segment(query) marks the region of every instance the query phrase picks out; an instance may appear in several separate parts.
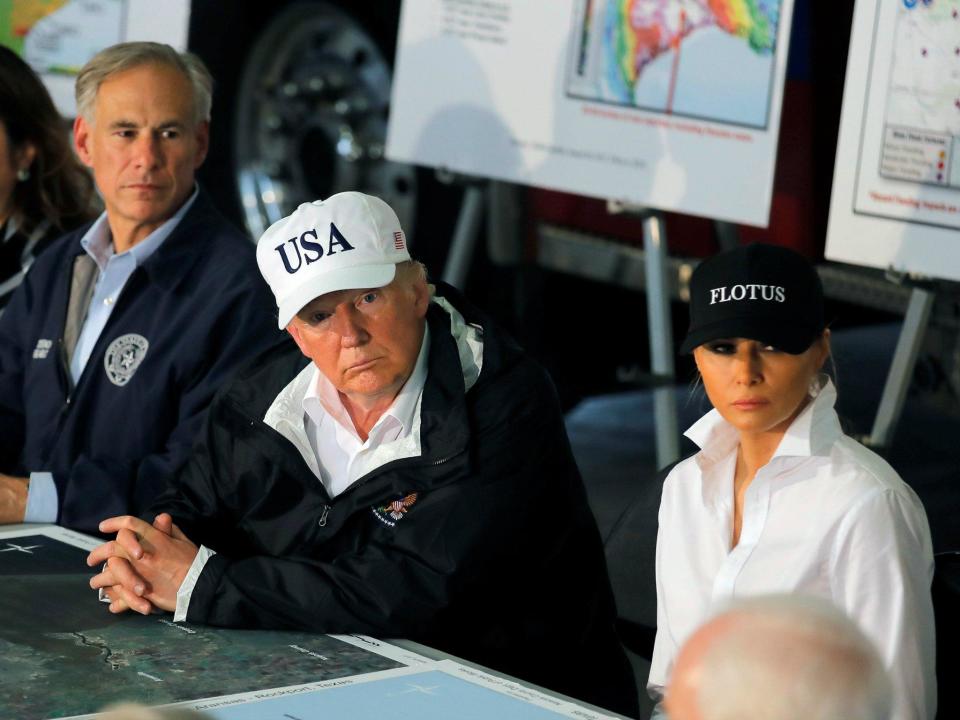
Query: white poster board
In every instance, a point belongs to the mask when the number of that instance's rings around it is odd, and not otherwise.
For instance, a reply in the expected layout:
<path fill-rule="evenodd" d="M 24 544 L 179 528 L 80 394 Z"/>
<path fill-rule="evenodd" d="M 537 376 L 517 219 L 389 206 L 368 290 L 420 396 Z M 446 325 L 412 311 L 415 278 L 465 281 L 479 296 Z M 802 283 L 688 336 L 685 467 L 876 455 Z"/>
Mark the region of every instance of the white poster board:
<path fill-rule="evenodd" d="M 74 81 L 79 69 L 98 51 L 113 44 L 136 40 L 147 40 L 166 43 L 180 50 L 186 49 L 190 0 L 165 0 L 161 3 L 150 0 L 0 0 L 0 44 L 10 47 L 24 58 L 42 78 L 60 112 L 67 117 L 75 116 Z"/>
<path fill-rule="evenodd" d="M 960 0 L 858 0 L 855 7 L 829 220 L 826 255 L 829 259 L 950 279 L 960 279 L 960 27 Z"/>
<path fill-rule="evenodd" d="M 649 0 L 638 4 L 615 0 L 403 0 L 387 147 L 391 160 L 446 168 L 454 171 L 759 226 L 768 222 L 793 0 Z"/>

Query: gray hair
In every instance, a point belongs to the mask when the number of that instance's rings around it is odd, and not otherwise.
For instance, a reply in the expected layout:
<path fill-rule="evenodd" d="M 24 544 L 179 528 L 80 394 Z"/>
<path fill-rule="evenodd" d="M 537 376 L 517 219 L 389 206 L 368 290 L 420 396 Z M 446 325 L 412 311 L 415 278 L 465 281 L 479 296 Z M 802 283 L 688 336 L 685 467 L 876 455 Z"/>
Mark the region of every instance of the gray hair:
<path fill-rule="evenodd" d="M 423 263 L 415 259 L 398 262 L 396 266 L 398 275 L 408 278 L 411 282 L 427 282 L 427 269 Z"/>
<path fill-rule="evenodd" d="M 93 112 L 97 94 L 102 83 L 112 75 L 144 65 L 157 64 L 169 66 L 181 72 L 191 83 L 193 90 L 194 122 L 199 123 L 210 119 L 213 83 L 212 76 L 200 58 L 189 52 L 178 52 L 169 45 L 152 42 L 127 42 L 111 46 L 98 53 L 85 64 L 78 75 L 75 87 L 75 94 L 78 113 L 89 123 L 93 124 Z"/>
<path fill-rule="evenodd" d="M 827 601 L 813 597 L 793 595 L 768 595 L 738 601 L 714 619 L 730 623 L 703 655 L 698 705 L 705 720 L 888 720 L 892 703 L 892 688 L 889 676 L 874 646 L 853 621 Z"/>
<path fill-rule="evenodd" d="M 421 262 L 415 259 L 397 262 L 396 277 L 404 283 L 414 285 L 421 282 L 426 285 L 430 298 L 434 297 L 436 288 L 428 280 L 428 272 L 426 266 Z"/>

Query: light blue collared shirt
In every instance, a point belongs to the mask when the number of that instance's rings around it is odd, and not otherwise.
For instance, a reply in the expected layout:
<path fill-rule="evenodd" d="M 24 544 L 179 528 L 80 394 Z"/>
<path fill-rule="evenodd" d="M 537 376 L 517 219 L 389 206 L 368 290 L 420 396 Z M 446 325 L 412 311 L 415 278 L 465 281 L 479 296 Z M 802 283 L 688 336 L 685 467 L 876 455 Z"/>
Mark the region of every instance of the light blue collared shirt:
<path fill-rule="evenodd" d="M 196 186 L 193 193 L 174 215 L 146 237 L 123 253 L 115 254 L 106 211 L 102 213 L 80 240 L 82 248 L 97 264 L 99 271 L 91 300 L 79 334 L 70 365 L 70 372 L 73 383 L 77 383 L 125 285 L 136 268 L 145 263 L 172 233 L 194 202 L 199 192 Z M 58 494 L 52 474 L 48 472 L 31 472 L 24 522 L 56 522 L 58 507 Z"/>

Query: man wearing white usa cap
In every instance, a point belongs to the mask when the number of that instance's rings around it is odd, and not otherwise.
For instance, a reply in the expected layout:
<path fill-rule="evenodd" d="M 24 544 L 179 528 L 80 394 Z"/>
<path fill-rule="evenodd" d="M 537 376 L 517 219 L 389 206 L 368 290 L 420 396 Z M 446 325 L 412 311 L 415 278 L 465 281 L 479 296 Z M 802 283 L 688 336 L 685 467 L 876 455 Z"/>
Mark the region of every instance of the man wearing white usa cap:
<path fill-rule="evenodd" d="M 304 407 L 307 418 L 307 437 L 315 454 L 328 462 L 318 464 L 327 489 L 337 493 L 356 478 L 351 468 L 367 466 L 364 458 L 379 455 L 378 446 L 410 434 L 414 399 L 421 393 L 425 377 L 425 318 L 430 296 L 422 266 L 411 261 L 402 229 L 394 212 L 379 198 L 347 191 L 320 202 L 302 204 L 292 215 L 270 227 L 258 244 L 257 257 L 261 271 L 277 298 L 279 326 L 287 329 L 303 353 L 315 363 Z M 464 331 L 463 340 L 470 353 L 466 363 L 471 377 L 482 365 L 482 343 L 476 330 Z M 395 413 L 383 420 L 391 425 L 369 442 L 369 434 L 392 405 Z M 408 380 L 413 380 L 402 398 L 397 395 Z M 329 472 L 330 466 L 342 468 L 342 472 Z M 330 415 L 340 422 L 328 422 Z"/>
<path fill-rule="evenodd" d="M 265 356 L 244 371 L 216 399 L 193 459 L 156 505 L 153 525 L 133 517 L 110 518 L 100 528 L 119 535 L 90 554 L 90 564 L 108 563 L 90 584 L 109 591 L 112 611 L 166 609 L 178 620 L 225 626 L 283 628 L 407 637 L 622 713 L 637 715 L 633 678 L 614 631 L 615 612 L 599 536 L 569 446 L 552 384 L 544 371 L 491 321 L 447 285 L 428 285 L 423 266 L 409 258 L 406 239 L 393 211 L 378 198 L 352 192 L 304 205 L 268 229 L 257 246 L 258 264 L 277 300 L 279 325 L 290 333 L 299 350 Z"/>

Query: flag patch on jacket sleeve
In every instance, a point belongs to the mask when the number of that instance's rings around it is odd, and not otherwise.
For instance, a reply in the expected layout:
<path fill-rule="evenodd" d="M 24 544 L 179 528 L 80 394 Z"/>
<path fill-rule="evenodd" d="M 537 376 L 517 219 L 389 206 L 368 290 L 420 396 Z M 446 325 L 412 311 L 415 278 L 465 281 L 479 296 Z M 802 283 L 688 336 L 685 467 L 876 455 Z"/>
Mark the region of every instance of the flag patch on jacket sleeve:
<path fill-rule="evenodd" d="M 385 505 L 370 507 L 373 514 L 382 522 L 390 527 L 394 527 L 398 521 L 402 519 L 417 500 L 418 494 L 413 492 L 400 499 L 392 501 Z"/>

